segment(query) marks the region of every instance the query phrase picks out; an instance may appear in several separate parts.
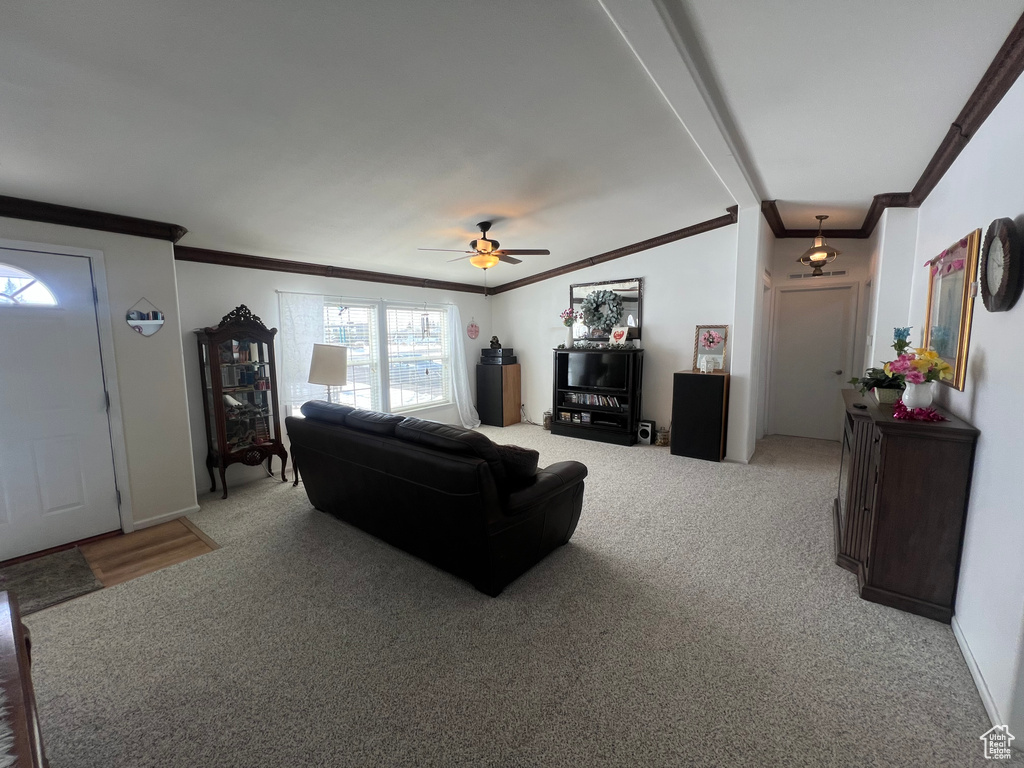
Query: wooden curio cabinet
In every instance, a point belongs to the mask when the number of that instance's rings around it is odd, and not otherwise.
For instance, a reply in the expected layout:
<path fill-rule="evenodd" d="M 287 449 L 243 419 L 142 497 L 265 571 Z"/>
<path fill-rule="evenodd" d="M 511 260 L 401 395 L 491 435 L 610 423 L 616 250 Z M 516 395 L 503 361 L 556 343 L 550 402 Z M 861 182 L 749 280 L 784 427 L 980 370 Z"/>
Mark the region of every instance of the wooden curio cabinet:
<path fill-rule="evenodd" d="M 254 466 L 267 462 L 267 469 L 272 475 L 272 457 L 280 456 L 282 481 L 286 480 L 287 453 L 281 440 L 274 341 L 277 329 L 269 329 L 243 304 L 222 318 L 219 325 L 196 330 L 208 448 L 206 463 L 211 481 L 211 492 L 217 489 L 214 468 L 218 467 L 223 491 L 222 499 L 227 497 L 225 470 L 230 464 L 239 463 Z"/>

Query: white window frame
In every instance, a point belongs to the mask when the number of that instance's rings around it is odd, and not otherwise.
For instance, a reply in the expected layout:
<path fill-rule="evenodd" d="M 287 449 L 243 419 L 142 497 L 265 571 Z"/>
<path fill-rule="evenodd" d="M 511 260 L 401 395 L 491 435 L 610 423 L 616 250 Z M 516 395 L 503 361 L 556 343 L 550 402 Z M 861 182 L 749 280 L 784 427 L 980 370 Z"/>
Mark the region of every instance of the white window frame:
<path fill-rule="evenodd" d="M 427 304 L 385 300 L 351 299 L 335 296 L 324 296 L 324 342 L 345 345 L 346 340 L 335 332 L 340 326 L 330 323 L 330 309 L 335 308 L 366 308 L 376 319 L 368 329 L 368 340 L 370 383 L 370 409 L 384 412 L 405 414 L 423 410 L 453 405 L 452 358 L 454 341 L 451 337 L 448 319 L 449 306 L 441 304 Z M 389 341 L 395 335 L 388 326 L 388 312 L 403 311 L 440 312 L 441 355 L 429 354 L 401 358 L 391 355 Z M 442 399 L 408 405 L 392 404 L 391 365 L 396 361 L 415 364 L 422 362 L 441 361 Z M 355 398 L 354 387 L 346 387 L 340 391 L 340 402 L 363 408 L 368 406 Z M 349 359 L 350 383 L 353 357 L 350 351 Z"/>

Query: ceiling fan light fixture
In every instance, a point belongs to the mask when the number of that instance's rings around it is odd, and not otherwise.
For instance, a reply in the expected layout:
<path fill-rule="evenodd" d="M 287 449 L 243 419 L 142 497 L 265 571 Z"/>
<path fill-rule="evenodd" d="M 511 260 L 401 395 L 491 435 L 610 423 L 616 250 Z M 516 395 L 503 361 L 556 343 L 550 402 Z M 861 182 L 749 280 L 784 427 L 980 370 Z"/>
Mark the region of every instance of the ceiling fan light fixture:
<path fill-rule="evenodd" d="M 826 264 L 834 261 L 841 252 L 829 246 L 822 232 L 823 221 L 829 217 L 826 215 L 816 215 L 819 225 L 818 232 L 815 237 L 813 246 L 803 253 L 797 260 L 801 264 L 812 267 L 812 276 L 823 276 L 822 267 Z"/>
<path fill-rule="evenodd" d="M 498 256 L 488 252 L 482 252 L 469 257 L 469 262 L 474 266 L 484 270 L 488 269 L 496 265 L 500 261 Z"/>
<path fill-rule="evenodd" d="M 488 254 L 498 249 L 499 245 L 498 241 L 492 240 L 485 238 L 481 238 L 471 241 L 470 247 L 482 254 Z"/>

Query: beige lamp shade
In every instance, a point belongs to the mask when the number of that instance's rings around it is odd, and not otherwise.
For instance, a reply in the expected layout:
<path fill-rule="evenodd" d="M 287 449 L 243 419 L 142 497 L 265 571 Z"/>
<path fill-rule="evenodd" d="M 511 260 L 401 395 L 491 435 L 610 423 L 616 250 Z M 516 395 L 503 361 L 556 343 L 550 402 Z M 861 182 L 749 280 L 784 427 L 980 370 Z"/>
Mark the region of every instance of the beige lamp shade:
<path fill-rule="evenodd" d="M 347 381 L 347 347 L 325 344 L 314 344 L 308 380 L 309 383 L 331 386 L 344 385 Z"/>

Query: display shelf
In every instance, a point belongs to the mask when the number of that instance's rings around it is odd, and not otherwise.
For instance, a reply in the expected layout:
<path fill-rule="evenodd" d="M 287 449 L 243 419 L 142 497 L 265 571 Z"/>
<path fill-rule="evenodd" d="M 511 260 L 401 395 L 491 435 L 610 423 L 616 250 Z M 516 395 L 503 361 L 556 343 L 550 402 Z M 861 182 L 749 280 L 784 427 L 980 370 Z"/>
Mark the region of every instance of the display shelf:
<path fill-rule="evenodd" d="M 211 491 L 217 490 L 214 466 L 218 468 L 223 490 L 222 498 L 227 498 L 226 468 L 235 463 L 258 465 L 267 460 L 267 469 L 272 473 L 272 458 L 276 455 L 282 459 L 281 478 L 286 481 L 287 453 L 281 442 L 274 344 L 277 329 L 269 329 L 242 304 L 215 326 L 196 330 L 199 356 L 208 447 L 206 463 L 211 481 Z"/>
<path fill-rule="evenodd" d="M 637 429 L 641 411 L 643 349 L 615 350 L 601 348 L 597 349 L 554 349 L 554 385 L 551 433 L 625 445 L 637 443 Z"/>

